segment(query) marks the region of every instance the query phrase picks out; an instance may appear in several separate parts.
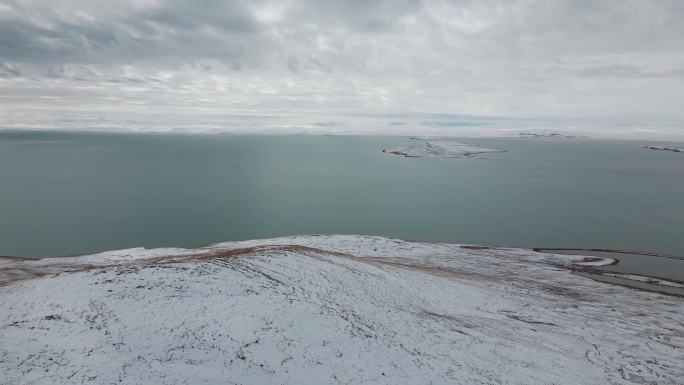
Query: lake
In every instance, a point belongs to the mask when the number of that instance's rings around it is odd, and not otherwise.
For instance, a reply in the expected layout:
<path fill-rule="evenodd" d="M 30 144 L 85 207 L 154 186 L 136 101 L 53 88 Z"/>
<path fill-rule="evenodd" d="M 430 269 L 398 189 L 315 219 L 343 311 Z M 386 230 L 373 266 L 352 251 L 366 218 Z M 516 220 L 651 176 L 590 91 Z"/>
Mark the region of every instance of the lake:
<path fill-rule="evenodd" d="M 332 233 L 385 235 L 404 239 L 519 247 L 610 248 L 684 256 L 684 154 L 642 149 L 638 143 L 578 139 L 482 138 L 460 140 L 487 148 L 504 149 L 507 153 L 485 154 L 475 159 L 407 158 L 383 153 L 381 149 L 413 142 L 402 137 L 280 135 L 276 136 L 87 133 L 4 131 L 0 133 L 0 255 L 31 257 L 68 255 L 141 246 L 149 247 L 170 246 L 192 247 L 216 242 L 301 234 Z"/>

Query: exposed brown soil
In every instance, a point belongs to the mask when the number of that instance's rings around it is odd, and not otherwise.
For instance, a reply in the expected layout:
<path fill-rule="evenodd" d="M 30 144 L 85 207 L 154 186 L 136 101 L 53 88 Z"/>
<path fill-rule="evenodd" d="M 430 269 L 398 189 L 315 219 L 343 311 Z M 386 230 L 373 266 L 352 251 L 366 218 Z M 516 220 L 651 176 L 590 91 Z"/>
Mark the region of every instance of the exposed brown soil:
<path fill-rule="evenodd" d="M 311 247 L 296 245 L 267 245 L 243 248 L 201 251 L 185 255 L 163 256 L 116 262 L 107 264 L 79 263 L 52 264 L 45 266 L 31 266 L 30 261 L 24 266 L 0 267 L 0 287 L 19 280 L 38 278 L 49 275 L 56 275 L 64 273 L 72 273 L 117 267 L 139 267 L 196 261 L 230 258 L 271 251 L 286 252 L 294 252 L 314 256 L 311 254 L 324 255 L 333 255 L 339 257 L 357 259 L 352 255 L 338 252 L 334 252 Z M 19 258 L 14 258 L 14 261 L 25 259 Z"/>

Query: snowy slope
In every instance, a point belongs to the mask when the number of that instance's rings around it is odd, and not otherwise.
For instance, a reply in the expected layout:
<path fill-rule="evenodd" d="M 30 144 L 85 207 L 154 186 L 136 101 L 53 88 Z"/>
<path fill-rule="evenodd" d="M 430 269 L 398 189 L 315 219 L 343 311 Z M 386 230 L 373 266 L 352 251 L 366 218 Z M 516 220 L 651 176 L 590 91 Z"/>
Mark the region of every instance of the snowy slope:
<path fill-rule="evenodd" d="M 516 249 L 495 249 L 356 236 L 304 236 L 220 244 L 198 249 L 126 250 L 81 257 L 24 261 L 4 260 L 0 265 L 0 384 L 203 384 L 614 384 L 637 383 L 678 384 L 684 376 L 684 299 L 608 285 L 574 275 L 566 268 L 583 261 L 582 257 L 538 253 Z"/>

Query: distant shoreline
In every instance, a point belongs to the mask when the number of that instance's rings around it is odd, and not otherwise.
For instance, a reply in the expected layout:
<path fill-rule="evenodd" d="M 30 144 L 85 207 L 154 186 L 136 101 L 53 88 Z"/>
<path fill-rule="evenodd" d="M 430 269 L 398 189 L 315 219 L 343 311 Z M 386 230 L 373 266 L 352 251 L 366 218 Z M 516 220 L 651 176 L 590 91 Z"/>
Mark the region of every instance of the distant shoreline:
<path fill-rule="evenodd" d="M 115 129 L 59 129 L 37 128 L 0 128 L 0 135 L 6 133 L 86 134 L 148 135 L 211 136 L 242 136 L 249 137 L 286 136 L 371 137 L 409 138 L 420 137 L 429 137 L 433 139 L 468 139 L 472 140 L 483 139 L 510 139 L 533 140 L 541 143 L 546 140 L 556 142 L 569 141 L 578 142 L 582 141 L 595 142 L 630 143 L 637 143 L 643 146 L 655 145 L 665 143 L 675 143 L 684 145 L 684 136 L 675 138 L 666 136 L 662 138 L 625 136 L 581 135 L 540 135 L 536 136 L 520 135 L 526 133 L 512 130 L 510 134 L 504 134 L 491 131 L 479 134 L 462 132 L 445 133 L 436 135 L 422 133 L 418 129 L 415 133 L 395 132 L 344 132 L 302 131 L 280 132 L 276 130 L 270 131 L 256 131 L 252 132 L 244 131 L 200 130 L 196 131 L 186 130 L 137 130 Z"/>

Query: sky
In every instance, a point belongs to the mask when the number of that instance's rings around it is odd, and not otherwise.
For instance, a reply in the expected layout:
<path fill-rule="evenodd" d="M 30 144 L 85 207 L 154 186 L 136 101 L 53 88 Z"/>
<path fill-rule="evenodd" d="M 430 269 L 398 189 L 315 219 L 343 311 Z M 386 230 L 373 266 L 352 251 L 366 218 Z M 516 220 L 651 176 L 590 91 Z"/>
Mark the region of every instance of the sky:
<path fill-rule="evenodd" d="M 684 136 L 684 0 L 303 0 L 192 0 L 0 0 L 0 128 L 32 128 L 173 131 L 282 132 L 289 131 L 422 133 L 476 131 L 486 127 L 497 130 L 544 129 L 585 130 L 614 135 L 641 135 L 654 138 Z"/>

